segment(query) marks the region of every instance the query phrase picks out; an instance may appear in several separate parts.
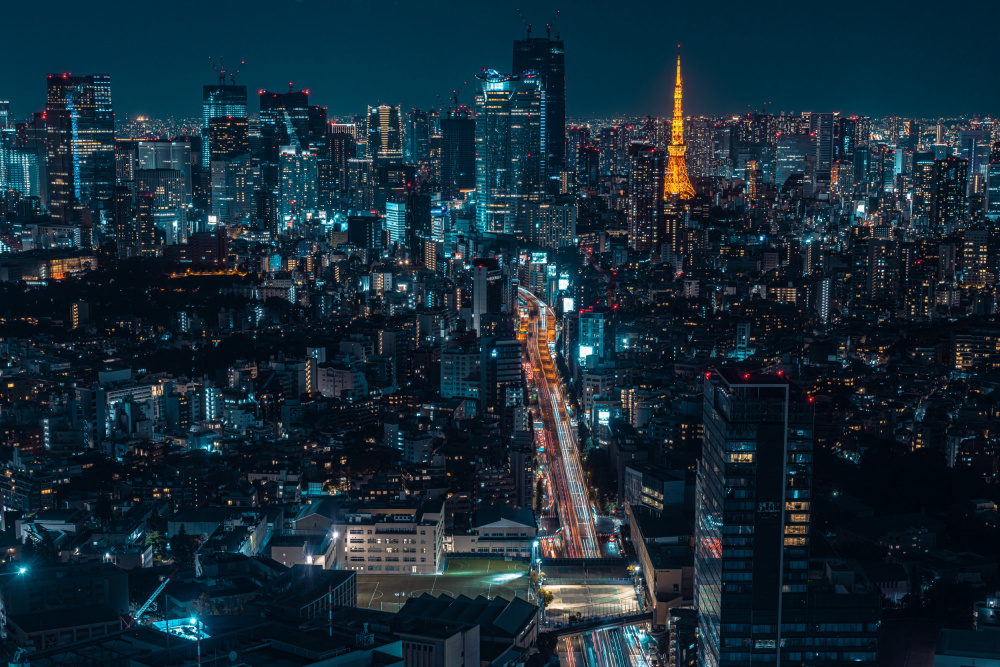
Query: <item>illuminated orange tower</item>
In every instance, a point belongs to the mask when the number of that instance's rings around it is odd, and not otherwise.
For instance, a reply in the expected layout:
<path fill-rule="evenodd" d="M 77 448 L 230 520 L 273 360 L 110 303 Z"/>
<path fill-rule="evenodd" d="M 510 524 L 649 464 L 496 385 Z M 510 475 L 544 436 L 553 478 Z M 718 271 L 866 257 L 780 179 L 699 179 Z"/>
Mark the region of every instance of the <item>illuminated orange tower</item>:
<path fill-rule="evenodd" d="M 671 137 L 671 142 L 668 148 L 669 158 L 666 170 L 664 189 L 664 198 L 671 196 L 677 196 L 681 199 L 690 199 L 695 195 L 695 191 L 691 183 L 687 172 L 685 158 L 686 147 L 684 143 L 683 130 L 682 97 L 682 84 L 680 64 L 680 58 L 678 54 Z"/>

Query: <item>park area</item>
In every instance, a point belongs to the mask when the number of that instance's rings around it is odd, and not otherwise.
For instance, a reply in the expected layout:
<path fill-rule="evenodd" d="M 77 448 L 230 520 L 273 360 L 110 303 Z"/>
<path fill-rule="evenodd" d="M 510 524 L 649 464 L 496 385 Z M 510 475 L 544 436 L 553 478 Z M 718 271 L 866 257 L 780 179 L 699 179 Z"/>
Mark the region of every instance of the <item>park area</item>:
<path fill-rule="evenodd" d="M 452 597 L 463 595 L 472 598 L 482 595 L 492 598 L 499 596 L 509 600 L 515 597 L 527 598 L 530 580 L 528 564 L 524 562 L 487 559 L 468 559 L 459 558 L 447 560 L 444 572 L 440 574 L 373 574 L 359 573 L 357 577 L 358 607 L 396 612 L 409 598 L 419 597 L 425 593 L 434 596 L 446 594 Z"/>

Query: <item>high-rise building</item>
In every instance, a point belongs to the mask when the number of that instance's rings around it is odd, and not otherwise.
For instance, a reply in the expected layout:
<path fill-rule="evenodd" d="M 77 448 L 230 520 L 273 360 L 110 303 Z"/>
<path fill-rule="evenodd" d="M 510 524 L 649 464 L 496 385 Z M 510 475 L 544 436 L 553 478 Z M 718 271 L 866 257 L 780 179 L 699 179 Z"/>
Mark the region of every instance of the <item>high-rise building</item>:
<path fill-rule="evenodd" d="M 386 201 L 385 218 L 385 224 L 388 235 L 388 242 L 391 244 L 407 244 L 409 240 L 409 231 L 407 228 L 407 209 L 405 201 Z"/>
<path fill-rule="evenodd" d="M 225 160 L 234 158 L 250 153 L 249 132 L 249 124 L 247 118 L 235 116 L 227 116 L 210 119 L 208 132 L 210 161 Z"/>
<path fill-rule="evenodd" d="M 218 85 L 208 85 L 203 87 L 202 118 L 202 145 L 201 166 L 207 170 L 210 166 L 210 143 L 209 130 L 212 119 L 225 117 L 246 118 L 248 110 L 247 86 L 241 85 L 225 85 L 223 76 Z"/>
<path fill-rule="evenodd" d="M 421 164 L 429 162 L 430 154 L 429 142 L 430 138 L 430 127 L 428 112 L 414 109 L 407 114 L 407 121 L 405 137 L 405 146 L 404 157 L 407 162 L 413 164 Z"/>
<path fill-rule="evenodd" d="M 259 157 L 262 161 L 278 164 L 282 147 L 305 149 L 317 138 L 312 133 L 318 132 L 325 133 L 326 129 L 325 121 L 320 127 L 320 116 L 325 117 L 325 111 L 317 107 L 310 107 L 308 103 L 308 91 L 294 91 L 290 88 L 287 93 L 276 93 L 268 91 L 259 91 L 261 143 Z"/>
<path fill-rule="evenodd" d="M 514 41 L 513 51 L 512 72 L 517 75 L 532 71 L 536 71 L 541 78 L 545 96 L 543 118 L 548 176 L 557 176 L 566 163 L 566 100 L 564 44 L 557 34 L 554 40 L 550 35 Z"/>
<path fill-rule="evenodd" d="M 664 180 L 664 197 L 677 196 L 683 199 L 689 199 L 696 194 L 688 176 L 685 159 L 684 128 L 684 120 L 682 108 L 682 83 L 680 61 L 678 54 L 677 62 L 673 117 L 671 128 L 671 141 L 668 149 L 669 155 L 666 173 Z"/>
<path fill-rule="evenodd" d="M 576 234 L 577 204 L 573 199 L 566 200 L 558 200 L 541 202 L 528 207 L 528 236 L 530 241 L 542 247 L 556 249 L 572 246 L 575 242 Z"/>
<path fill-rule="evenodd" d="M 136 171 L 136 188 L 140 195 L 151 194 L 153 198 L 149 204 L 155 230 L 163 234 L 165 245 L 181 244 L 187 242 L 190 234 L 187 221 L 187 205 L 188 199 L 183 172 L 175 169 L 140 169 Z"/>
<path fill-rule="evenodd" d="M 987 169 L 987 189 L 986 216 L 992 221 L 1000 220 L 1000 140 L 996 140 L 993 144 Z"/>
<path fill-rule="evenodd" d="M 138 142 L 136 169 L 170 169 L 180 171 L 183 176 L 185 191 L 189 199 L 193 192 L 192 169 L 192 148 L 189 141 L 154 141 L 142 140 Z"/>
<path fill-rule="evenodd" d="M 811 113 L 809 117 L 810 121 L 810 132 L 815 150 L 815 163 L 812 182 L 815 193 L 824 193 L 829 192 L 831 181 L 834 150 L 833 139 L 834 113 Z"/>
<path fill-rule="evenodd" d="M 67 222 L 80 222 L 83 218 L 83 210 L 88 209 L 92 222 L 97 222 L 100 212 L 106 211 L 109 218 L 116 173 L 115 165 L 114 118 L 112 106 L 110 76 L 105 74 L 78 76 L 50 74 L 48 78 L 46 111 L 45 116 L 47 145 L 49 210 L 55 220 Z"/>
<path fill-rule="evenodd" d="M 698 664 L 707 667 L 731 667 L 756 664 L 813 665 L 821 649 L 825 665 L 875 665 L 880 594 L 851 569 L 826 566 L 826 581 L 810 581 L 813 428 L 814 420 L 811 398 L 784 377 L 724 367 L 708 372 L 704 381 L 703 420 L 703 455 L 698 467 L 696 489 L 695 604 L 699 613 Z"/>
<path fill-rule="evenodd" d="M 136 212 L 132 243 L 137 254 L 144 256 L 153 256 L 157 254 L 156 231 L 154 216 L 155 202 L 155 195 L 150 192 L 144 192 L 137 195 L 136 200 Z"/>
<path fill-rule="evenodd" d="M 545 154 L 542 148 L 545 144 L 545 129 L 540 117 L 545 104 L 545 93 L 540 76 L 534 72 L 506 77 L 491 69 L 478 75 L 482 88 L 477 98 L 479 112 L 476 122 L 476 224 L 480 231 L 522 235 L 525 204 L 539 200 L 542 190 L 542 176 L 546 173 Z"/>
<path fill-rule="evenodd" d="M 280 203 L 279 210 L 282 223 L 287 226 L 296 222 L 302 222 L 311 217 L 317 207 L 317 185 L 318 181 L 317 160 L 315 154 L 308 150 L 283 148 L 280 157 Z"/>
<path fill-rule="evenodd" d="M 930 220 L 932 228 L 939 229 L 946 228 L 964 222 L 967 213 L 966 200 L 968 177 L 968 161 L 956 157 L 934 160 L 934 173 L 932 206 Z"/>
<path fill-rule="evenodd" d="M 776 155 L 776 170 L 775 185 L 779 190 L 783 188 L 789 178 L 794 174 L 805 176 L 807 165 L 807 158 L 812 151 L 812 139 L 810 134 L 804 133 L 782 133 L 777 136 Z"/>
<path fill-rule="evenodd" d="M 476 121 L 471 112 L 464 106 L 458 109 L 449 111 L 448 115 L 440 119 L 441 138 L 440 153 L 440 180 L 443 199 L 457 199 L 462 191 L 473 191 L 476 186 Z"/>
<path fill-rule="evenodd" d="M 663 181 L 666 162 L 665 155 L 648 144 L 633 143 L 630 149 L 630 162 L 628 186 L 628 203 L 627 216 L 629 231 L 629 245 L 635 252 L 646 253 L 658 248 L 662 240 L 659 234 L 660 223 L 663 211 Z"/>
<path fill-rule="evenodd" d="M 381 162 L 398 163 L 403 161 L 402 129 L 399 106 L 381 105 L 376 107 L 368 107 L 367 134 L 367 158 Z"/>

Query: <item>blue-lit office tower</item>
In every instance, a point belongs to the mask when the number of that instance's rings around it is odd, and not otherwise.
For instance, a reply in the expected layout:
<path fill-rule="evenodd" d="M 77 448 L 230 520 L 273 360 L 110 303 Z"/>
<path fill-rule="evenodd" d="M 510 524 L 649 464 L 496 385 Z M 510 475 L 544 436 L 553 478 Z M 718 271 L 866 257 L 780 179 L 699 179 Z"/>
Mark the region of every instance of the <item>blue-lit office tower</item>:
<path fill-rule="evenodd" d="M 806 594 L 810 534 L 813 428 L 813 408 L 801 391 L 783 377 L 749 373 L 736 369 L 720 369 L 710 372 L 704 381 L 703 424 L 703 454 L 697 470 L 696 503 L 695 605 L 699 613 L 699 664 L 710 667 L 757 664 L 774 663 L 782 635 L 784 607 L 799 607 Z"/>
<path fill-rule="evenodd" d="M 542 193 L 542 177 L 546 173 L 545 128 L 541 121 L 545 100 L 545 92 L 539 74 L 531 72 L 520 75 L 502 75 L 494 70 L 487 70 L 478 76 L 482 88 L 476 99 L 479 111 L 476 123 L 476 224 L 479 231 L 523 235 L 522 223 L 525 204 L 539 200 Z"/>
<path fill-rule="evenodd" d="M 404 156 L 407 163 L 423 165 L 429 164 L 430 156 L 430 120 L 428 112 L 414 109 L 407 114 L 404 148 Z"/>
<path fill-rule="evenodd" d="M 993 144 L 988 165 L 986 214 L 987 218 L 994 222 L 1000 219 L 1000 139 Z"/>
<path fill-rule="evenodd" d="M 779 190 L 784 187 L 789 177 L 795 174 L 805 176 L 808 156 L 812 153 L 812 139 L 810 135 L 805 133 L 781 133 L 777 136 L 776 155 L 776 172 L 775 185 Z"/>
<path fill-rule="evenodd" d="M 248 102 L 246 85 L 225 85 L 223 77 L 218 85 L 203 85 L 201 166 L 207 170 L 210 166 L 210 157 L 211 145 L 209 133 L 211 119 L 228 117 L 239 118 L 246 118 L 248 114 Z"/>
<path fill-rule="evenodd" d="M 555 40 L 549 36 L 532 38 L 529 33 L 528 39 L 514 40 L 513 49 L 512 72 L 518 74 L 530 71 L 538 72 L 545 92 L 543 119 L 546 151 L 547 175 L 558 180 L 560 170 L 564 169 L 566 154 L 566 100 L 564 44 L 557 34 Z"/>
<path fill-rule="evenodd" d="M 49 208 L 54 219 L 63 222 L 81 222 L 84 218 L 84 209 L 89 211 L 92 224 L 97 226 L 103 213 L 110 219 L 112 195 L 115 183 L 114 118 L 112 106 L 110 76 L 105 74 L 74 76 L 63 74 L 50 74 L 48 78 L 46 111 L 45 116 L 47 148 Z"/>

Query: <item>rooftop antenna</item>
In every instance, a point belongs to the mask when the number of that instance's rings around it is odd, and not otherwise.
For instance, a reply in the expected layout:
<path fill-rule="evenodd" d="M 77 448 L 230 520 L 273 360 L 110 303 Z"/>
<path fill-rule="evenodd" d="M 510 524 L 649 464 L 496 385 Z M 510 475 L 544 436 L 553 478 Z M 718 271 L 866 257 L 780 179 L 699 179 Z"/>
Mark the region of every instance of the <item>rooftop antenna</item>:
<path fill-rule="evenodd" d="M 555 16 L 549 24 L 546 24 L 546 32 L 547 38 L 551 39 L 551 32 L 554 27 L 558 21 L 560 13 L 560 10 L 557 10 Z M 560 38 L 558 31 L 556 34 L 556 39 Z"/>
<path fill-rule="evenodd" d="M 531 37 L 532 27 L 530 23 L 528 23 L 523 13 L 520 9 L 516 9 L 517 12 L 522 22 L 522 23 L 526 30 L 527 36 L 529 38 Z"/>
<path fill-rule="evenodd" d="M 293 92 L 293 82 L 290 81 L 288 85 L 289 87 L 288 91 L 289 93 Z"/>

